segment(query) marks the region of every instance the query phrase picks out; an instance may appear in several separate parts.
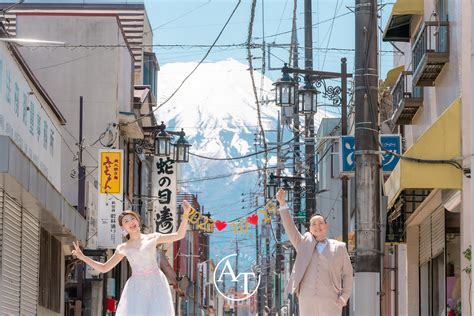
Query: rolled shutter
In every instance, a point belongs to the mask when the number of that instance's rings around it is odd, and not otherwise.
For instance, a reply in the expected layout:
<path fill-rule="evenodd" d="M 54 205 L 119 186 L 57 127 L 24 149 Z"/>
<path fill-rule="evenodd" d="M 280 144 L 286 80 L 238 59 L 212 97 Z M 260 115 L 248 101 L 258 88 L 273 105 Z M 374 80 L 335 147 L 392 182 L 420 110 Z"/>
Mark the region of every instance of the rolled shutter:
<path fill-rule="evenodd" d="M 432 225 L 431 223 L 432 246 L 432 259 L 442 253 L 445 247 L 445 210 L 443 206 L 432 213 L 431 217 Z"/>
<path fill-rule="evenodd" d="M 19 315 L 20 299 L 21 253 L 21 206 L 4 192 L 3 199 L 4 199 L 3 203 L 4 207 L 3 212 L 3 239 L 2 262 L 2 307 L 1 305 L 2 314 Z"/>
<path fill-rule="evenodd" d="M 22 234 L 22 241 L 21 245 L 22 249 L 21 276 L 21 280 L 20 287 L 21 291 L 20 302 L 20 315 L 36 315 L 37 311 L 38 295 L 39 256 L 39 251 L 40 247 L 39 240 L 39 220 L 30 214 L 27 210 L 23 209 Z"/>
<path fill-rule="evenodd" d="M 445 211 L 444 207 L 440 207 L 432 213 L 420 224 L 419 228 L 419 252 L 420 266 L 435 257 L 442 253 L 445 247 Z"/>
<path fill-rule="evenodd" d="M 427 262 L 431 259 L 431 217 L 429 216 L 420 224 L 419 235 L 419 256 L 420 266 Z"/>

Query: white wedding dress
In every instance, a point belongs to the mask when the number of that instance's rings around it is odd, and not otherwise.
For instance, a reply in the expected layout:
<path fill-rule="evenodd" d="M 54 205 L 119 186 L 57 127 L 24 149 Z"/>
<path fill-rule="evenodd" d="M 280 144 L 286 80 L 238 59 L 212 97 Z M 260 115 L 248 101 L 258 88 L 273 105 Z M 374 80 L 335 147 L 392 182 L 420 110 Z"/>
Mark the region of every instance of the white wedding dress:
<path fill-rule="evenodd" d="M 171 316 L 175 316 L 170 288 L 167 279 L 159 267 L 157 260 L 157 253 L 156 245 L 159 234 L 144 235 L 140 248 L 135 248 L 118 247 L 117 251 L 127 257 L 132 269 L 132 275 L 128 280 L 121 295 L 115 316 L 146 316 L 150 315 Z"/>

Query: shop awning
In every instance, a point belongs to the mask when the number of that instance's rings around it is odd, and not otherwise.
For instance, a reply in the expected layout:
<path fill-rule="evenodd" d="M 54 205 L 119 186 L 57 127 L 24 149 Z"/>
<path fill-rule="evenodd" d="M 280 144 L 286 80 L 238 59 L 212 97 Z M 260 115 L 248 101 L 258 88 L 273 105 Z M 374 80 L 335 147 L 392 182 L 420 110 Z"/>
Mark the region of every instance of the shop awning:
<path fill-rule="evenodd" d="M 423 0 L 397 0 L 393 6 L 391 14 L 387 24 L 384 31 L 383 37 L 383 41 L 403 41 L 407 42 L 410 41 L 410 26 L 413 15 L 423 15 L 424 13 Z"/>
<path fill-rule="evenodd" d="M 404 71 L 404 65 L 393 68 L 386 73 L 386 78 L 383 82 L 383 86 L 386 87 L 390 87 L 394 86 L 396 82 L 402 71 Z"/>
<path fill-rule="evenodd" d="M 388 208 L 392 207 L 397 198 L 403 190 L 410 189 L 461 189 L 462 183 L 462 171 L 449 164 L 444 164 L 422 163 L 401 159 L 385 183 L 385 192 L 388 197 Z M 461 101 L 458 97 L 433 124 L 403 156 L 423 159 L 438 160 L 448 160 L 461 157 Z"/>
<path fill-rule="evenodd" d="M 123 135 L 133 139 L 143 139 L 144 137 L 143 131 L 138 121 L 137 122 L 137 117 L 134 113 L 128 112 L 121 112 L 123 111 L 119 112 L 119 117 L 120 129 Z"/>

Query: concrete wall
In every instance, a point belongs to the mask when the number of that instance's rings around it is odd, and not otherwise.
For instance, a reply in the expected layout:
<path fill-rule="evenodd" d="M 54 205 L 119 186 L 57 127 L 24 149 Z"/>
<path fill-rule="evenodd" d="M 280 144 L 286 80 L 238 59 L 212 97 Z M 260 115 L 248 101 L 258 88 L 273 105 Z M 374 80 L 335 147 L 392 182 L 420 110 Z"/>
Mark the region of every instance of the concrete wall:
<path fill-rule="evenodd" d="M 62 189 L 65 196 L 74 206 L 77 202 L 77 176 L 74 180 L 69 175 L 77 165 L 72 153 L 77 151 L 76 143 L 79 131 L 79 97 L 84 96 L 84 136 L 86 145 L 93 143 L 110 124 L 118 122 L 118 110 L 130 111 L 132 94 L 132 57 L 127 47 L 103 48 L 34 48 L 23 47 L 21 52 L 38 78 L 66 118 L 67 123 L 62 130 L 62 134 L 71 149 L 63 142 L 62 151 Z M 23 37 L 62 41 L 72 45 L 116 45 L 125 43 L 122 33 L 115 16 L 59 16 L 17 15 L 17 37 Z M 88 147 L 84 153 L 84 164 L 89 167 L 85 173 L 90 173 L 97 164 L 97 148 Z M 93 171 L 89 178 L 92 182 L 97 179 L 97 173 Z"/>

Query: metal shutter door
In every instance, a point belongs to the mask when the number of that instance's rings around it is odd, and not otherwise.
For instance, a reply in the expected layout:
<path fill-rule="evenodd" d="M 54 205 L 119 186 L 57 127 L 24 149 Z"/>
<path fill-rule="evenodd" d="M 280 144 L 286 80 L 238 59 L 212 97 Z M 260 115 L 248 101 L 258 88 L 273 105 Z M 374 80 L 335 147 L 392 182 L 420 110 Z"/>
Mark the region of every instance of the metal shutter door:
<path fill-rule="evenodd" d="M 19 204 L 6 194 L 4 194 L 4 207 L 3 230 L 4 236 L 3 240 L 2 267 L 2 304 L 1 308 L 3 314 L 19 315 L 20 297 L 21 248 L 21 208 Z"/>
<path fill-rule="evenodd" d="M 420 266 L 427 262 L 431 259 L 431 219 L 429 215 L 420 225 L 419 228 L 419 264 Z"/>
<path fill-rule="evenodd" d="M 39 265 L 39 221 L 32 215 L 23 208 L 22 235 L 21 243 L 22 251 L 21 274 L 21 280 L 20 287 L 21 291 L 20 302 L 20 311 L 21 315 L 36 315 L 37 304 L 38 300 L 38 287 Z"/>
<path fill-rule="evenodd" d="M 431 243 L 432 255 L 431 253 L 432 258 L 436 257 L 438 254 L 442 253 L 445 247 L 445 211 L 444 207 L 441 207 L 431 214 Z"/>

